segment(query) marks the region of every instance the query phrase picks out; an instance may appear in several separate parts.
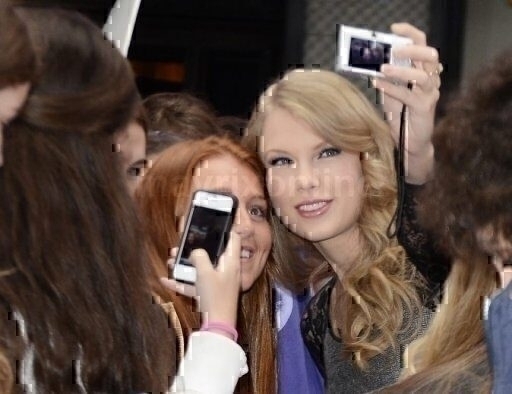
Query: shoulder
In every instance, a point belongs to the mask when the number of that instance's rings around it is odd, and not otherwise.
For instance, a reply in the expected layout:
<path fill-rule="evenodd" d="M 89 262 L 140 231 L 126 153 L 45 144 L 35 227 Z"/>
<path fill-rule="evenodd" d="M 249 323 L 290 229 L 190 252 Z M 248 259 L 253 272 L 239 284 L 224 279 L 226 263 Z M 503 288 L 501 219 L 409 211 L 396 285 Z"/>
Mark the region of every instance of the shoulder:
<path fill-rule="evenodd" d="M 331 291 L 335 283 L 332 279 L 318 291 L 310 301 L 305 310 L 301 322 L 301 332 L 305 343 L 311 355 L 317 364 L 321 372 L 325 373 L 323 365 L 324 343 L 324 339 L 329 327 L 329 303 Z"/>
<path fill-rule="evenodd" d="M 331 292 L 334 286 L 336 278 L 332 278 L 312 297 L 307 306 L 304 312 L 303 316 L 303 320 L 316 320 L 320 319 L 323 320 L 328 319 L 328 314 L 330 299 Z"/>

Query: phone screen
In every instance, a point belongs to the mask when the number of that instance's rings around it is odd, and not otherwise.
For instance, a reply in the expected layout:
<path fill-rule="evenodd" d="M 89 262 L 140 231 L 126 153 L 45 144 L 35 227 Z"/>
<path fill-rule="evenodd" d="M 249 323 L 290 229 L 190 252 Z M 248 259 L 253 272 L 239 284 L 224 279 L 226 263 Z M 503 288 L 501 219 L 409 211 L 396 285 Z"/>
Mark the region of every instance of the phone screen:
<path fill-rule="evenodd" d="M 191 253 L 194 249 L 203 249 L 207 252 L 212 263 L 216 264 L 218 258 L 222 253 L 228 237 L 227 230 L 232 219 L 231 213 L 199 206 L 194 206 L 192 216 L 186 233 L 187 237 L 184 244 L 181 256 L 180 264 L 191 265 L 188 261 Z"/>

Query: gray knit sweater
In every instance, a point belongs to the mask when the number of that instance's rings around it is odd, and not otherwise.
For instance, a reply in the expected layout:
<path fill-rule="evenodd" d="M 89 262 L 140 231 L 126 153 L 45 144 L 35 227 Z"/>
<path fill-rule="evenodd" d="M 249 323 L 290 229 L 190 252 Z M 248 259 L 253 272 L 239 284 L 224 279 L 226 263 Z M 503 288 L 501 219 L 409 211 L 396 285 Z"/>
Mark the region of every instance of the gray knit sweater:
<path fill-rule="evenodd" d="M 343 355 L 343 343 L 332 330 L 328 315 L 330 300 L 330 294 L 335 282 L 332 280 L 312 299 L 305 312 L 301 325 L 303 337 L 309 350 L 325 377 L 326 393 L 347 393 L 351 394 L 366 393 L 396 382 L 402 371 L 402 355 L 406 345 L 424 332 L 430 320 L 432 313 L 429 309 L 425 308 L 421 316 L 414 317 L 422 327 L 412 337 L 410 332 L 405 332 L 397 338 L 398 345 L 395 349 L 389 348 L 384 352 L 375 356 L 369 360 L 367 369 L 363 371 L 349 358 Z M 411 318 L 407 313 L 404 317 L 404 327 L 408 326 Z"/>

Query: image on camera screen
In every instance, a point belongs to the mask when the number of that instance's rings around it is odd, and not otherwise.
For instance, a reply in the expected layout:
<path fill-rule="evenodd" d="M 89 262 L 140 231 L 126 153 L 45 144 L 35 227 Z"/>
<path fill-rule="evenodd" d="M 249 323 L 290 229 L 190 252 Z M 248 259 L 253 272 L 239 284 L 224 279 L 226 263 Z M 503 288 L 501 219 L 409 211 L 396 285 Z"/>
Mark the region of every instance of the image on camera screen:
<path fill-rule="evenodd" d="M 380 66 L 384 63 L 389 63 L 391 54 L 391 44 L 384 43 L 375 41 L 352 37 L 350 43 L 350 52 L 348 65 L 355 68 L 360 68 L 375 71 L 380 71 Z"/>

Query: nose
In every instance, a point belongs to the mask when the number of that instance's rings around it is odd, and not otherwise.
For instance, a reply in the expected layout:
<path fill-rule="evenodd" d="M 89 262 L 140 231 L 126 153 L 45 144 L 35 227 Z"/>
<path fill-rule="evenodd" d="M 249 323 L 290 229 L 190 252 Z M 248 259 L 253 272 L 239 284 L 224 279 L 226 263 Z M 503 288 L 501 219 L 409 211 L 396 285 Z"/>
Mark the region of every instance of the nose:
<path fill-rule="evenodd" d="M 254 225 L 253 221 L 250 216 L 249 212 L 245 209 L 239 208 L 235 217 L 233 228 L 233 230 L 243 238 L 247 237 L 253 234 L 254 230 Z"/>
<path fill-rule="evenodd" d="M 296 179 L 297 190 L 307 190 L 319 187 L 320 179 L 320 175 L 316 169 L 314 169 L 312 165 L 308 164 L 304 164 L 298 167 L 298 173 Z"/>

